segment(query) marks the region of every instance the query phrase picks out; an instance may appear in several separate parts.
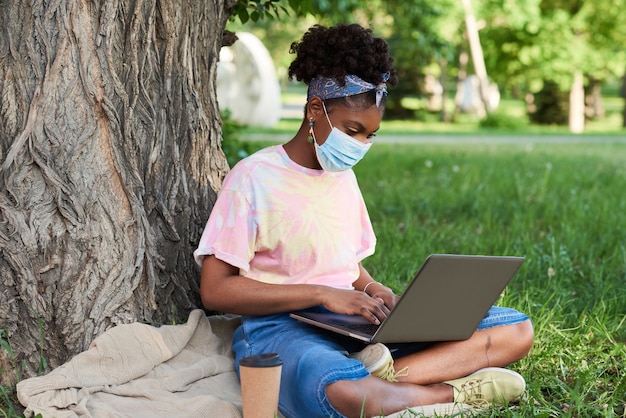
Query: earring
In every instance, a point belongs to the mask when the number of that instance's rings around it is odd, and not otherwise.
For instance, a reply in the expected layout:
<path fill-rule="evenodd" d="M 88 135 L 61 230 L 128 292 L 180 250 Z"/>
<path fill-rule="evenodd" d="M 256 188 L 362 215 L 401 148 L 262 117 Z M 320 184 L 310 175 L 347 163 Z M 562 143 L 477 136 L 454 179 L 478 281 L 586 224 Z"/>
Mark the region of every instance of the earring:
<path fill-rule="evenodd" d="M 309 134 L 307 138 L 307 142 L 309 143 L 313 143 L 314 141 L 314 134 L 313 129 L 314 123 L 312 117 L 309 122 Z"/>

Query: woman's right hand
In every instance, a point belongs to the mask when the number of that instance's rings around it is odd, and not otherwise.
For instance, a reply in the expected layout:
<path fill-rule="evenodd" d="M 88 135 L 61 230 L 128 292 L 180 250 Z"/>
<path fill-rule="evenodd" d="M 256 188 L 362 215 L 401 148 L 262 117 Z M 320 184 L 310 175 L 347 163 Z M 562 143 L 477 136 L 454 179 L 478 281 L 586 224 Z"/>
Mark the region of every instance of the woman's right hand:
<path fill-rule="evenodd" d="M 386 319 L 390 311 L 381 298 L 374 298 L 361 291 L 354 290 L 340 289 L 324 286 L 325 290 L 322 305 L 327 309 L 335 313 L 351 315 L 360 315 L 367 319 L 371 322 L 378 325 Z"/>

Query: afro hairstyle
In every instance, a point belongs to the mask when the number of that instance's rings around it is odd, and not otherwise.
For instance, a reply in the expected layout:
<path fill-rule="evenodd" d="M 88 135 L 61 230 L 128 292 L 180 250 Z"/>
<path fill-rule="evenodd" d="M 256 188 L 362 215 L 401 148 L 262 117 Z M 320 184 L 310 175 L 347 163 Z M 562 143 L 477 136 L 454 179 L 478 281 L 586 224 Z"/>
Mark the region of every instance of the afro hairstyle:
<path fill-rule="evenodd" d="M 393 65 L 393 58 L 389 55 L 387 43 L 383 39 L 376 37 L 371 29 L 367 29 L 357 24 L 340 24 L 333 27 L 326 27 L 319 25 L 314 25 L 305 33 L 300 41 L 291 43 L 290 53 L 295 53 L 296 57 L 289 67 L 289 80 L 294 78 L 308 85 L 313 79 L 319 76 L 335 79 L 340 85 L 345 85 L 345 75 L 355 75 L 372 84 L 378 84 L 383 81 L 382 74 L 389 73 L 387 84 L 393 86 L 397 84 L 397 75 Z M 368 103 L 375 98 L 374 92 L 363 93 L 369 97 Z"/>

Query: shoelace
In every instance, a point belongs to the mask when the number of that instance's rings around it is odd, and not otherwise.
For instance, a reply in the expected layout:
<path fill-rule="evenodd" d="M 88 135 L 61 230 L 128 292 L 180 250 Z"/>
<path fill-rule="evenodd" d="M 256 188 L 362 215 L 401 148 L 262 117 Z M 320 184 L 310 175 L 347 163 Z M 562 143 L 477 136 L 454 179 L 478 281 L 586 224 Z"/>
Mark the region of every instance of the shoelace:
<path fill-rule="evenodd" d="M 375 371 L 375 375 L 380 378 L 386 380 L 390 382 L 397 382 L 399 377 L 408 376 L 408 366 L 396 372 L 393 366 L 393 361 L 389 361 L 379 370 Z"/>
<path fill-rule="evenodd" d="M 476 408 L 486 408 L 490 406 L 490 402 L 483 397 L 481 386 L 482 379 L 473 379 L 475 380 L 470 380 L 460 386 L 459 392 L 463 394 L 463 403 L 464 403 Z"/>

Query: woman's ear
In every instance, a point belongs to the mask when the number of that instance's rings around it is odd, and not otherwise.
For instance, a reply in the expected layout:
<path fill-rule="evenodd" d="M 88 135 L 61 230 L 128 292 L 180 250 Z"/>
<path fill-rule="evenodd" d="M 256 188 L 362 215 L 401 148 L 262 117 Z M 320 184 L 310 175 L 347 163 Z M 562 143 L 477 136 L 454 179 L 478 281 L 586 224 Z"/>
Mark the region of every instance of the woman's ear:
<path fill-rule="evenodd" d="M 306 108 L 306 119 L 316 121 L 323 111 L 322 99 L 317 96 L 310 98 L 307 103 Z"/>

